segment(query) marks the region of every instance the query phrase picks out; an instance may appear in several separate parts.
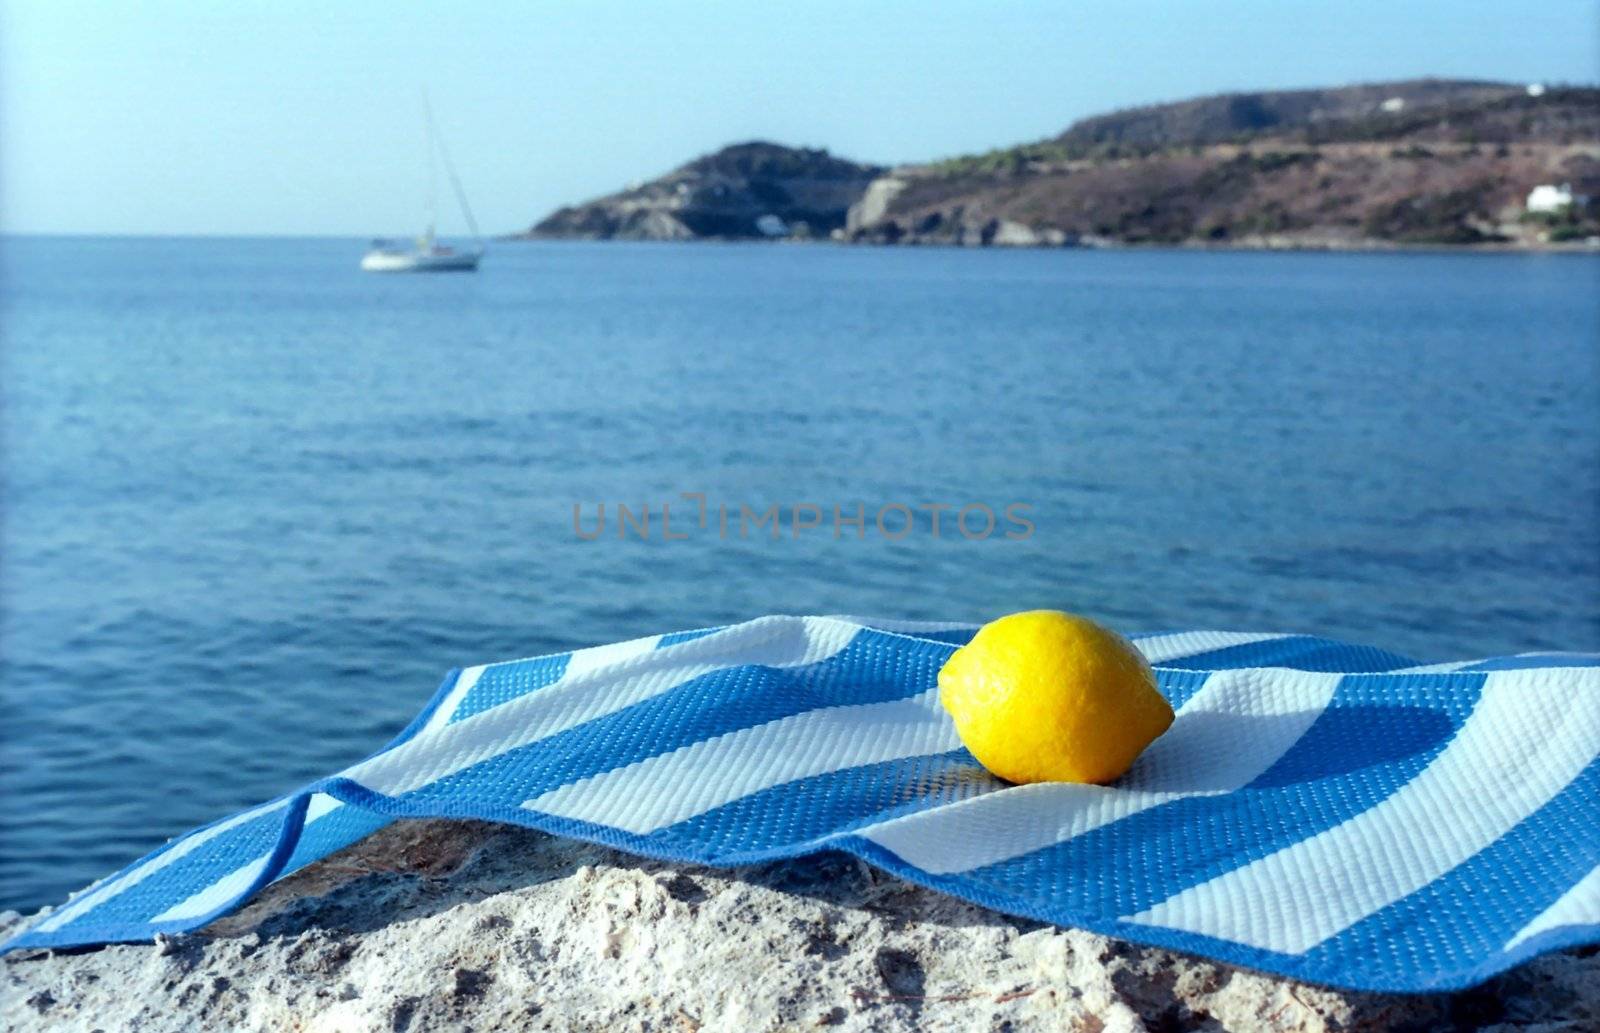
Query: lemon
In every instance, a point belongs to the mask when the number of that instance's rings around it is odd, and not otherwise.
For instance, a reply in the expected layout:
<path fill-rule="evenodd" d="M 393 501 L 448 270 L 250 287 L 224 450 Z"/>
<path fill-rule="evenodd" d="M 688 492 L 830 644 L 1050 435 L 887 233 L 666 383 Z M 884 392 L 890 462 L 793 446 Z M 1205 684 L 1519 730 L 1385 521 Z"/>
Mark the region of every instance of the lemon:
<path fill-rule="evenodd" d="M 1170 704 L 1159 694 L 1150 664 L 1124 637 L 1088 619 L 1059 611 L 1039 610 L 1007 615 L 984 626 L 967 645 L 955 651 L 938 674 L 940 701 L 954 720 L 959 737 L 974 757 L 995 775 L 1015 783 L 1046 781 L 1105 783 L 1125 773 L 1142 751 L 1171 725 L 1174 716 Z"/>

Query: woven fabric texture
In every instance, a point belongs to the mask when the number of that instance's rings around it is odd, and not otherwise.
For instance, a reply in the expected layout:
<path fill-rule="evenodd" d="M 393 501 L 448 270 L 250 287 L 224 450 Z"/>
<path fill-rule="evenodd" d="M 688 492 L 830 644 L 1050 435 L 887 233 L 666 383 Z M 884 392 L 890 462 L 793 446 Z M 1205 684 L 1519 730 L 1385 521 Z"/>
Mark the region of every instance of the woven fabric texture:
<path fill-rule="evenodd" d="M 1545 654 L 1427 665 L 1380 650 L 1304 636 L 1195 631 L 1136 636 L 1178 718 L 1116 785 L 1009 785 L 988 775 L 962 747 L 937 700 L 936 672 L 972 627 L 835 617 L 780 617 L 454 671 L 420 716 L 381 752 L 300 790 L 180 837 L 41 917 L 3 949 L 136 941 L 204 926 L 266 885 L 403 817 L 470 817 L 511 822 L 672 860 L 725 866 L 841 849 L 909 880 L 1001 910 L 1308 980 L 1355 988 L 1414 991 L 1468 986 L 1538 953 L 1600 939 L 1600 655 Z"/>

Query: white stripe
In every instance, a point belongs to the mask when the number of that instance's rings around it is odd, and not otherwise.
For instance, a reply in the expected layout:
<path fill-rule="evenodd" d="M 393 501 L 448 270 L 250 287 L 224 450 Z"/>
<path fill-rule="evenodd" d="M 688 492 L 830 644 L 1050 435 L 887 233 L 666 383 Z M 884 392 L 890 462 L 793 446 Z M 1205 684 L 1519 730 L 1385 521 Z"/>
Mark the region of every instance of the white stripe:
<path fill-rule="evenodd" d="M 1600 866 L 1597 866 L 1549 907 L 1520 930 L 1504 947 L 1507 952 L 1536 935 L 1565 926 L 1600 924 Z"/>
<path fill-rule="evenodd" d="M 613 666 L 619 665 L 633 658 L 656 650 L 662 636 L 654 635 L 577 650 L 571 654 L 561 680 L 583 677 Z"/>
<path fill-rule="evenodd" d="M 557 816 L 602 823 L 640 834 L 655 831 L 762 790 L 804 778 L 890 760 L 948 752 L 961 746 L 953 726 L 938 704 L 936 687 L 911 698 L 889 702 L 822 708 L 717 736 L 552 790 L 525 802 L 523 808 Z"/>
<path fill-rule="evenodd" d="M 1382 802 L 1331 829 L 1182 892 L 1129 919 L 1145 924 L 1189 931 L 1283 953 L 1301 954 L 1370 914 L 1418 890 L 1487 847 L 1561 791 L 1594 758 L 1600 739 L 1600 669 L 1531 670 L 1488 673 L 1478 704 L 1454 739 L 1426 769 Z"/>
<path fill-rule="evenodd" d="M 660 634 L 571 651 L 561 678 L 548 687 L 556 687 L 570 680 L 589 675 L 599 670 L 618 664 L 655 649 L 661 638 Z M 528 662 L 525 660 L 513 660 L 464 669 L 445 698 L 436 709 L 421 731 L 430 731 L 450 723 L 462 701 L 488 669 Z"/>
<path fill-rule="evenodd" d="M 391 750 L 346 769 L 342 774 L 380 793 L 397 796 L 484 761 L 660 695 L 712 671 L 739 665 L 794 667 L 816 663 L 842 650 L 860 630 L 856 625 L 822 618 L 768 617 L 740 624 L 667 648 L 641 653 L 623 662 L 581 671 L 544 689 L 418 735 Z"/>
<path fill-rule="evenodd" d="M 271 855 L 263 855 L 244 867 L 238 869 L 202 890 L 147 920 L 151 923 L 185 920 L 201 917 L 225 905 L 247 890 L 266 867 Z"/>
<path fill-rule="evenodd" d="M 1150 663 L 1154 665 L 1227 647 L 1292 637 L 1281 633 L 1252 633 L 1209 631 L 1190 631 L 1137 638 L 1132 641 Z"/>
<path fill-rule="evenodd" d="M 265 868 L 271 857 L 270 850 L 213 882 L 203 889 L 148 920 L 153 923 L 200 917 L 222 906 L 247 890 Z M 342 802 L 326 794 L 316 793 L 309 799 L 301 833 L 313 823 L 343 806 Z"/>
<path fill-rule="evenodd" d="M 431 715 L 421 731 L 427 731 L 448 723 L 463 699 L 487 669 L 487 665 L 478 665 L 463 669 L 445 697 Z"/>
<path fill-rule="evenodd" d="M 321 793 L 314 793 L 308 803 L 304 821 L 304 825 L 309 825 L 345 805 L 341 801 L 327 794 Z"/>
<path fill-rule="evenodd" d="M 90 889 L 34 926 L 30 932 L 50 932 L 74 920 L 92 908 L 132 888 L 227 831 L 262 815 L 286 807 L 287 801 L 258 806 L 208 828 L 199 831 L 175 843 L 140 867 Z"/>
<path fill-rule="evenodd" d="M 1242 669 L 1215 672 L 1180 710 L 1172 727 L 1144 752 L 1126 776 L 1114 786 L 1045 783 L 1009 788 L 871 826 L 859 833 L 922 870 L 938 875 L 959 872 L 998 862 L 1065 841 L 1109 823 L 1174 800 L 1232 792 L 1259 777 L 1287 752 L 1325 709 L 1343 675 L 1282 669 Z"/>

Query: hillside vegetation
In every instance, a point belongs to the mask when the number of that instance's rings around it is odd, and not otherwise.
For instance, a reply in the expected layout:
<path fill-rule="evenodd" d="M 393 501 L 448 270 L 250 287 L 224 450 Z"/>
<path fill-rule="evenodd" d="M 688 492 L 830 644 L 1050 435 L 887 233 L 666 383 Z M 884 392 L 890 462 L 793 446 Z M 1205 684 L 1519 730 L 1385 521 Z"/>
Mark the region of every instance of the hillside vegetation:
<path fill-rule="evenodd" d="M 1326 89 L 1227 94 L 1088 117 L 1047 140 L 891 169 L 767 143 L 742 144 L 696 160 L 653 182 L 555 213 L 529 230 L 531 236 L 656 239 L 816 237 L 871 243 L 986 245 L 1206 244 L 1240 246 L 1337 247 L 1485 244 L 1536 246 L 1583 240 L 1600 233 L 1600 160 L 1600 88 L 1540 87 L 1473 81 L 1419 80 Z M 1529 214 L 1523 209 L 1530 189 L 1541 184 L 1569 184 L 1577 201 L 1564 211 Z"/>

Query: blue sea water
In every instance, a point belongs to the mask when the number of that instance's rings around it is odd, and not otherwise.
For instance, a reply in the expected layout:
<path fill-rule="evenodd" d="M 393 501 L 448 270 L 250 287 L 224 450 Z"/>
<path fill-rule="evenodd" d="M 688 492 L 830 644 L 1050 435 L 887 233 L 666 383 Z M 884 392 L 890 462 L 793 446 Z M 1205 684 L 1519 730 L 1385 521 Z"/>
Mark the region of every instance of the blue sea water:
<path fill-rule="evenodd" d="M 0 488 L 0 908 L 48 904 L 180 832 L 358 759 L 406 724 L 449 667 L 787 611 L 977 620 L 1036 605 L 1078 609 L 1131 631 L 1197 627 L 1300 631 L 1365 642 L 1428 660 L 1600 644 L 1600 262 L 1589 256 L 929 250 L 770 246 L 510 244 L 494 248 L 478 276 L 374 277 L 355 271 L 361 243 L 336 240 L 0 239 Z M 779 506 L 778 538 L 740 518 Z M 617 504 L 634 518 L 618 538 Z"/>

